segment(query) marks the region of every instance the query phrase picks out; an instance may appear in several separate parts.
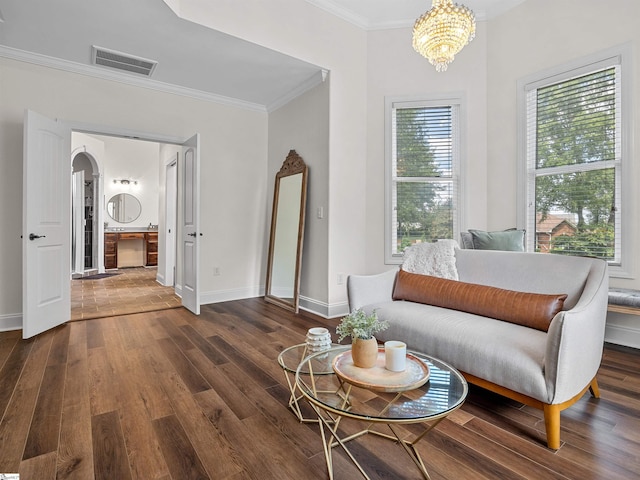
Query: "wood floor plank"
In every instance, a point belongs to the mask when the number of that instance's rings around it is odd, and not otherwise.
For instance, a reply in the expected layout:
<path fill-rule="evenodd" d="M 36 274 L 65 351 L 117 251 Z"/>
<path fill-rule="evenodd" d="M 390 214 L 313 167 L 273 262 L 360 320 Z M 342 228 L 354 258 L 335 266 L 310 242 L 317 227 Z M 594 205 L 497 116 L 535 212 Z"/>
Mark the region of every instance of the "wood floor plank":
<path fill-rule="evenodd" d="M 197 371 L 185 356 L 178 346 L 174 343 L 172 339 L 162 339 L 157 341 L 160 346 L 189 390 L 193 393 L 204 391 L 211 387 L 198 371 Z"/>
<path fill-rule="evenodd" d="M 124 440 L 127 447 L 128 460 L 133 480 L 143 480 L 161 478 L 169 474 L 169 470 L 162 452 L 153 426 L 153 422 L 148 416 L 141 403 L 133 403 L 121 409 L 120 420 Z"/>
<path fill-rule="evenodd" d="M 87 344 L 89 349 L 104 347 L 104 339 L 102 335 L 102 326 L 105 323 L 98 320 L 86 320 L 87 330 Z"/>
<path fill-rule="evenodd" d="M 175 416 L 171 415 L 153 421 L 153 425 L 162 450 L 173 479 L 190 480 L 210 479 L 210 478 L 184 430 Z"/>
<path fill-rule="evenodd" d="M 229 362 L 229 359 L 218 350 L 190 325 L 185 325 L 179 328 L 185 336 L 187 338 L 215 365 L 221 365 Z"/>
<path fill-rule="evenodd" d="M 227 441 L 239 451 L 238 461 L 242 463 L 244 470 L 239 478 L 255 480 L 280 480 L 287 477 L 282 475 L 280 467 L 272 462 L 270 457 L 269 444 L 256 443 L 255 433 L 251 430 L 251 425 L 246 425 L 234 415 L 229 413 L 225 405 L 220 405 L 213 394 L 205 392 L 196 396 L 203 410 L 211 422 L 215 423 L 219 431 L 223 432 Z M 314 478 L 325 478 L 326 469 L 320 472 L 308 472 L 314 476 L 301 476 L 306 480 Z M 256 448 L 241 448 L 242 445 L 254 445 Z"/>
<path fill-rule="evenodd" d="M 0 336 L 0 370 L 1 372 L 7 359 L 15 347 L 20 343 L 21 335 L 19 329 L 14 331 L 6 332 Z"/>
<path fill-rule="evenodd" d="M 151 478 L 161 478 L 169 473 L 154 432 L 148 408 L 150 403 L 155 407 L 158 403 L 155 399 L 149 402 L 148 397 L 162 394 L 160 389 L 153 393 L 149 392 L 149 379 L 144 376 L 140 370 L 143 366 L 127 347 L 123 339 L 127 335 L 122 335 L 123 330 L 127 330 L 131 323 L 119 317 L 118 322 L 113 323 L 113 329 L 104 333 L 105 343 L 108 348 L 109 363 L 113 366 L 114 372 L 118 379 L 118 413 L 123 436 L 127 451 L 132 478 L 144 480 Z"/>
<path fill-rule="evenodd" d="M 199 350 L 193 350 L 187 353 L 187 354 L 194 367 L 198 369 L 215 391 L 224 399 L 227 404 L 239 419 L 254 415 L 257 411 L 254 405 L 237 387 L 235 380 L 220 372 L 217 366 L 211 364 L 205 355 Z"/>
<path fill-rule="evenodd" d="M 69 351 L 64 394 L 60 436 L 58 448 L 57 469 L 57 480 L 82 480 L 93 477 L 94 468 L 93 461 L 89 374 L 88 357 L 85 334 L 83 344 L 78 340 L 70 346 Z M 75 336 L 73 330 L 84 330 L 77 322 L 71 325 L 72 330 L 70 340 Z"/>
<path fill-rule="evenodd" d="M 62 410 L 62 403 L 66 373 L 66 365 L 49 365 L 45 370 L 30 428 L 23 456 L 23 460 L 57 451 L 58 447 Z"/>
<path fill-rule="evenodd" d="M 68 325 L 61 325 L 53 331 L 55 333 L 48 359 L 47 365 L 63 365 L 67 363 L 67 359 L 71 327 Z"/>
<path fill-rule="evenodd" d="M 21 462 L 18 472 L 21 478 L 27 479 L 50 480 L 56 480 L 56 452 L 51 452 L 49 453 L 28 459 Z"/>
<path fill-rule="evenodd" d="M 92 437 L 94 472 L 94 478 L 97 480 L 127 480 L 132 479 L 124 440 L 118 416 L 117 411 L 112 411 L 93 416 L 91 424 L 92 428 Z"/>
<path fill-rule="evenodd" d="M 0 371 L 0 377 L 2 380 L 2 388 L 0 388 L 0 419 L 1 419 L 10 401 L 13 392 L 21 375 L 26 362 L 29 357 L 34 341 L 24 343 L 22 342 L 14 348 L 12 350 Z"/>
<path fill-rule="evenodd" d="M 0 472 L 18 472 L 30 426 L 39 390 L 36 387 L 28 389 L 16 389 L 7 408 L 0 424 Z"/>
<path fill-rule="evenodd" d="M 108 354 L 104 346 L 92 348 L 88 351 L 88 360 L 90 387 L 90 394 L 91 415 L 97 415 L 116 410 L 119 404 L 117 396 L 117 379 L 112 366 L 109 361 Z M 88 344 L 92 343 L 88 337 Z"/>
<path fill-rule="evenodd" d="M 133 380 L 137 390 L 137 394 L 151 420 L 163 417 L 173 413 L 170 401 L 157 378 L 149 359 L 149 355 L 153 355 L 156 350 L 152 348 L 147 348 L 143 349 L 131 350 L 127 358 Z"/>
<path fill-rule="evenodd" d="M 224 452 L 230 452 L 229 445 L 209 421 L 192 395 L 174 395 L 172 399 L 172 404 L 179 420 L 194 449 L 203 463 L 204 468 L 208 471 L 210 478 L 225 478 L 239 473 L 242 469 L 238 464 L 231 462 L 220 462 L 220 455 Z"/>
<path fill-rule="evenodd" d="M 220 337 L 210 337 L 207 339 L 218 348 L 248 375 L 265 388 L 275 385 L 279 383 L 274 377 L 268 374 L 262 369 L 254 363 L 242 353 L 242 349 L 238 349 L 231 345 Z"/>

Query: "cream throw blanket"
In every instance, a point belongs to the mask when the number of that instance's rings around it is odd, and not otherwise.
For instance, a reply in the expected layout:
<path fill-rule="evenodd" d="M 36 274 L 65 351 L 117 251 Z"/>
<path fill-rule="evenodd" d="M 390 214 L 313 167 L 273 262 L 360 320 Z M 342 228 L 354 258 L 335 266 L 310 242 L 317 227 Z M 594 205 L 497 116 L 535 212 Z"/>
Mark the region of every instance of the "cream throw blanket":
<path fill-rule="evenodd" d="M 454 240 L 446 239 L 433 243 L 421 243 L 415 244 L 409 247 L 404 251 L 402 269 L 407 272 L 434 276 L 454 280 L 458 280 L 458 274 L 456 266 L 455 254 L 455 250 L 459 248 L 458 243 Z"/>

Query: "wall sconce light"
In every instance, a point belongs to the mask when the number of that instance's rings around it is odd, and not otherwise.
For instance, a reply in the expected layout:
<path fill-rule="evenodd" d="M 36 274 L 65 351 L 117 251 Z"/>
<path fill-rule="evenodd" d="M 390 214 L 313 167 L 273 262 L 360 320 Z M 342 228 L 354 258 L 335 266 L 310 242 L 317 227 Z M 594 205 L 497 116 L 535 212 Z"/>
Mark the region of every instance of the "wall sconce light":
<path fill-rule="evenodd" d="M 115 184 L 119 183 L 123 185 L 127 185 L 132 184 L 137 185 L 138 183 L 137 181 L 133 180 L 126 179 L 122 179 L 118 180 L 119 179 L 114 179 L 113 182 Z"/>

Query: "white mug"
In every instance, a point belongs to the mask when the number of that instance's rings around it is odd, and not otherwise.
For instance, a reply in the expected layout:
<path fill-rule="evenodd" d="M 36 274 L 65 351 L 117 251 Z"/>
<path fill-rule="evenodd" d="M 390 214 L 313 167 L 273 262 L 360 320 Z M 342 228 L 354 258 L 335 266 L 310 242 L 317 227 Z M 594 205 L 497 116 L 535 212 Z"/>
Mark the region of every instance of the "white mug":
<path fill-rule="evenodd" d="M 385 351 L 385 366 L 387 370 L 398 372 L 404 371 L 406 368 L 406 345 L 404 342 L 396 341 L 388 341 L 384 343 Z"/>

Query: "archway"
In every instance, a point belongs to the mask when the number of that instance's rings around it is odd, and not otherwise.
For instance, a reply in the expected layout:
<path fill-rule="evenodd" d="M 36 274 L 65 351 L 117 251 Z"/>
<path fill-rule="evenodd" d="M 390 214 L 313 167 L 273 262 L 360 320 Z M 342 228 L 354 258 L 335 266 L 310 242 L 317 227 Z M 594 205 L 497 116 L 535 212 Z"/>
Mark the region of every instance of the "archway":
<path fill-rule="evenodd" d="M 81 147 L 72 152 L 72 243 L 71 266 L 72 278 L 95 273 L 102 270 L 100 232 L 101 211 L 99 207 L 100 189 L 99 181 L 100 175 L 99 167 L 95 157 L 86 151 L 86 147 Z"/>

